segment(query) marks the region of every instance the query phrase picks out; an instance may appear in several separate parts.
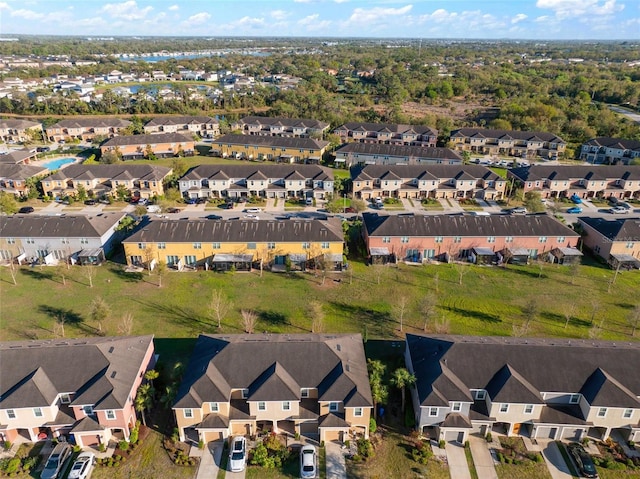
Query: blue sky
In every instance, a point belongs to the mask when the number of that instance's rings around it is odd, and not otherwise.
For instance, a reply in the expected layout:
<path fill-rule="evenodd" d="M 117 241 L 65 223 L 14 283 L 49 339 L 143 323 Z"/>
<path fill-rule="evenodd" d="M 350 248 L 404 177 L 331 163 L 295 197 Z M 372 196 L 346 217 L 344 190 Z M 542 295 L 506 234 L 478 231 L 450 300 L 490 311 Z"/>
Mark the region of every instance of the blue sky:
<path fill-rule="evenodd" d="M 0 34 L 40 34 L 102 36 L 108 35 L 221 36 L 280 36 L 446 38 L 497 39 L 505 38 L 540 39 L 640 39 L 640 0 L 414 0 L 410 1 L 386 0 L 129 0 L 122 1 L 70 0 L 0 0 Z"/>

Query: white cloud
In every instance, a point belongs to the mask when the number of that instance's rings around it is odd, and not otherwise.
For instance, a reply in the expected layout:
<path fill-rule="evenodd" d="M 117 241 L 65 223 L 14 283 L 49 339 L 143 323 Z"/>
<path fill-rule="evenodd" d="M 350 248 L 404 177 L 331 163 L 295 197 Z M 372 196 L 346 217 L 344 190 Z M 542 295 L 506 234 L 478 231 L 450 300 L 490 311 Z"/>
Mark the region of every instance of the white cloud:
<path fill-rule="evenodd" d="M 316 13 L 299 20 L 297 24 L 305 28 L 305 31 L 320 31 L 328 29 L 332 23 L 331 21 L 327 20 L 320 20 L 320 15 Z"/>
<path fill-rule="evenodd" d="M 190 16 L 187 20 L 187 22 L 192 25 L 200 25 L 207 22 L 211 17 L 211 15 L 207 12 L 201 12 Z"/>
<path fill-rule="evenodd" d="M 8 3 L 4 2 L 0 2 L 0 11 L 5 10 L 10 10 Z"/>
<path fill-rule="evenodd" d="M 537 0 L 536 5 L 538 8 L 552 10 L 559 19 L 573 18 L 588 15 L 592 18 L 605 15 L 611 15 L 624 9 L 625 4 L 617 4 L 617 0 Z"/>
<path fill-rule="evenodd" d="M 153 9 L 152 5 L 143 8 L 139 8 L 135 0 L 130 0 L 122 3 L 112 4 L 106 4 L 97 12 L 100 13 L 106 14 L 114 18 L 127 21 L 136 21 L 143 20 Z"/>
<path fill-rule="evenodd" d="M 276 20 L 283 20 L 289 16 L 289 12 L 282 10 L 273 10 L 275 11 L 271 11 L 270 16 Z"/>
<path fill-rule="evenodd" d="M 27 20 L 39 20 L 44 18 L 45 14 L 42 13 L 24 9 L 19 9 L 17 10 L 12 10 L 10 15 L 13 17 L 23 18 Z"/>
<path fill-rule="evenodd" d="M 380 23 L 392 17 L 399 17 L 407 14 L 412 10 L 413 6 L 409 4 L 403 7 L 397 8 L 374 7 L 370 9 L 358 8 L 354 9 L 352 14 L 346 24 L 353 25 L 367 25 Z"/>
<path fill-rule="evenodd" d="M 175 11 L 179 10 L 180 7 L 178 5 L 174 4 L 175 5 L 171 5 L 168 9 L 170 11 Z"/>
<path fill-rule="evenodd" d="M 514 24 L 518 23 L 528 18 L 529 17 L 525 14 L 521 14 L 523 13 L 515 15 L 512 19 L 510 23 Z"/>
<path fill-rule="evenodd" d="M 334 0 L 335 3 L 339 4 L 344 3 L 346 3 L 350 0 Z"/>
<path fill-rule="evenodd" d="M 312 0 L 294 0 L 294 3 L 311 3 Z"/>

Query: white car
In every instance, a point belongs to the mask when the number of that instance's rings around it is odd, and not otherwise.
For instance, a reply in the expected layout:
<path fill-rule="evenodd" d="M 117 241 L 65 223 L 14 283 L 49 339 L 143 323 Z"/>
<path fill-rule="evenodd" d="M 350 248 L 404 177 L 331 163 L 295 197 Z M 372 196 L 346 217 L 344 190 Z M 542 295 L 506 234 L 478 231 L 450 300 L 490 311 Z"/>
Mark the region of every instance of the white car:
<path fill-rule="evenodd" d="M 245 209 L 245 212 L 248 213 L 260 213 L 262 212 L 261 208 L 253 207 L 254 208 L 249 208 Z"/>
<path fill-rule="evenodd" d="M 77 458 L 73 465 L 67 479 L 86 479 L 89 475 L 93 466 L 95 463 L 95 455 L 90 452 L 82 452 Z"/>
<path fill-rule="evenodd" d="M 240 472 L 244 470 L 246 462 L 246 440 L 244 436 L 236 436 L 232 442 L 229 458 L 229 466 L 231 472 Z"/>
<path fill-rule="evenodd" d="M 258 215 L 252 214 L 247 214 L 243 216 L 245 217 L 243 218 L 247 219 L 251 219 L 258 220 L 260 219 Z"/>
<path fill-rule="evenodd" d="M 304 479 L 311 478 L 316 478 L 317 474 L 317 459 L 316 450 L 314 446 L 310 445 L 306 445 L 301 448 L 300 455 L 300 477 Z"/>
<path fill-rule="evenodd" d="M 629 210 L 621 206 L 615 206 L 617 207 L 610 208 L 608 211 L 609 213 L 614 214 L 628 214 L 629 212 Z"/>

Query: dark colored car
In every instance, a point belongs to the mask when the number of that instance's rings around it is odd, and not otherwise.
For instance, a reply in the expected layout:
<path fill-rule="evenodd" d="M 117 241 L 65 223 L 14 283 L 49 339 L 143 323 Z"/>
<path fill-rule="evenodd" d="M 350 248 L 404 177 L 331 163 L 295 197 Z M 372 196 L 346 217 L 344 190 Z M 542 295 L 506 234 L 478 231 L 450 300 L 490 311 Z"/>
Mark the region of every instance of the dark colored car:
<path fill-rule="evenodd" d="M 167 213 L 180 213 L 181 211 L 181 209 L 179 208 L 172 207 L 167 209 Z"/>
<path fill-rule="evenodd" d="M 84 204 L 87 205 L 91 206 L 96 204 L 96 200 L 92 199 L 89 199 L 84 201 Z"/>
<path fill-rule="evenodd" d="M 567 447 L 580 472 L 583 477 L 592 478 L 597 478 L 598 476 L 594 463 L 589 455 L 579 443 L 570 443 Z"/>
<path fill-rule="evenodd" d="M 185 201 L 186 204 L 192 205 L 197 203 L 197 198 L 187 198 Z"/>
<path fill-rule="evenodd" d="M 18 212 L 19 213 L 25 214 L 32 213 L 35 211 L 33 207 L 27 206 L 25 207 L 21 207 Z"/>
<path fill-rule="evenodd" d="M 205 204 L 207 202 L 207 198 L 202 197 L 198 197 L 196 203 L 199 204 Z"/>
<path fill-rule="evenodd" d="M 223 205 L 222 206 L 223 209 L 233 209 L 234 205 L 233 202 L 229 202 Z"/>

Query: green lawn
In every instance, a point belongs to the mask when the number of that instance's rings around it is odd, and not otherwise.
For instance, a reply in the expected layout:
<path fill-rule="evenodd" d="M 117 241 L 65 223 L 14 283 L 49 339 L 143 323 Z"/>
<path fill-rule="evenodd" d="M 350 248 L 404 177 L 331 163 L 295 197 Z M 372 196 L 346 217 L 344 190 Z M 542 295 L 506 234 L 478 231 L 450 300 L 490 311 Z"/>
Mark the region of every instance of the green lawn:
<path fill-rule="evenodd" d="M 551 479 L 551 476 L 545 463 L 536 463 L 528 462 L 523 464 L 517 465 L 501 464 L 496 466 L 496 471 L 499 479 Z"/>
<path fill-rule="evenodd" d="M 511 266 L 507 268 L 467 266 L 459 285 L 459 267 L 447 264 L 373 268 L 354 261 L 349 264 L 353 270 L 352 281 L 349 273 L 329 277 L 322 286 L 320 278 L 308 273 L 302 274 L 244 273 L 219 274 L 210 272 L 178 273 L 172 272 L 163 278 L 163 287 L 159 289 L 157 276 L 144 273 L 125 273 L 121 265 L 109 263 L 99 267 L 91 289 L 83 268 L 22 267 L 17 273 L 15 287 L 6 267 L 0 270 L 0 336 L 1 340 L 47 338 L 53 337 L 55 318 L 64 317 L 64 332 L 67 337 L 91 336 L 97 334 L 97 325 L 89 319 L 90 302 L 99 295 L 108 300 L 113 314 L 103 325 L 104 334 L 118 334 L 122 315 L 129 311 L 134 317 L 133 334 L 154 334 L 165 339 L 193 337 L 200 333 L 242 333 L 240 309 L 255 309 L 260 317 L 256 330 L 277 333 L 305 333 L 311 330 L 311 320 L 306 313 L 308 302 L 315 299 L 324 303 L 324 330 L 328 332 L 361 332 L 372 338 L 389 338 L 401 336 L 399 322 L 391 311 L 400 297 L 406 297 L 410 306 L 404 318 L 403 332 L 421 332 L 425 326 L 415 306 L 425 293 L 433 290 L 438 300 L 437 311 L 426 325 L 428 333 L 437 329 L 455 334 L 496 335 L 511 335 L 523 325 L 522 307 L 532 299 L 539 306 L 539 314 L 530 323 L 527 335 L 587 338 L 595 334 L 603 339 L 631 340 L 631 328 L 626 320 L 637 299 L 640 271 L 620 273 L 609 294 L 607 282 L 614 272 L 596 265 L 581 266 L 575 275 L 571 268 L 547 264 L 541 271 L 535 266 Z M 213 321 L 208 306 L 214 289 L 221 289 L 234 305 L 219 329 Z M 565 312 L 571 306 L 575 308 L 565 329 Z M 62 284 L 61 271 L 66 275 L 66 285 Z"/>
<path fill-rule="evenodd" d="M 600 467 L 596 466 L 597 471 L 600 479 L 640 479 L 640 471 L 618 471 L 607 469 Z"/>

